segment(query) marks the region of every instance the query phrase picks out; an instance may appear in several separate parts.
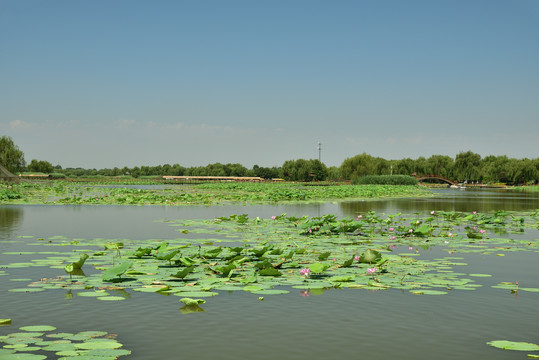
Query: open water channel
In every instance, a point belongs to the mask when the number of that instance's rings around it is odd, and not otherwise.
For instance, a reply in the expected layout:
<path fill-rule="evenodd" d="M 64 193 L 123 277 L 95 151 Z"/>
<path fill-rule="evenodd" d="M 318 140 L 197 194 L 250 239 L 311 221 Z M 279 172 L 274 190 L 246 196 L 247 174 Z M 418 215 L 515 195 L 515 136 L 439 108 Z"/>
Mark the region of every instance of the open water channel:
<path fill-rule="evenodd" d="M 148 359 L 345 359 L 525 359 L 528 352 L 502 350 L 487 345 L 487 341 L 506 340 L 539 343 L 539 292 L 517 292 L 491 287 L 506 280 L 530 288 L 539 288 L 539 264 L 537 251 L 508 252 L 502 256 L 468 253 L 456 254 L 465 265 L 459 267 L 459 272 L 489 274 L 493 276 L 474 280 L 482 286 L 473 291 L 453 291 L 441 296 L 416 295 L 404 290 L 369 291 L 354 289 L 331 289 L 315 295 L 294 288 L 287 294 L 265 296 L 261 302 L 256 295 L 240 291 L 222 292 L 202 306 L 204 312 L 183 314 L 177 297 L 148 293 L 121 291 L 124 301 L 98 301 L 92 298 L 70 296 L 68 290 L 50 290 L 33 293 L 10 292 L 6 290 L 22 286 L 15 280 L 27 278 L 35 281 L 45 277 L 65 276 L 63 270 L 40 267 L 1 269 L 3 264 L 28 261 L 24 256 L 11 255 L 16 251 L 31 250 L 27 244 L 38 238 L 61 236 L 69 238 L 142 239 L 173 239 L 179 235 L 174 228 L 166 225 L 163 220 L 212 218 L 237 214 L 266 218 L 283 213 L 314 216 L 333 214 L 343 217 L 352 217 L 372 211 L 385 214 L 401 212 L 427 214 L 433 210 L 489 212 L 499 210 L 539 210 L 539 195 L 498 191 L 436 190 L 436 196 L 431 198 L 307 204 L 247 206 L 175 207 L 149 206 L 0 206 L 0 270 L 6 273 L 0 277 L 0 318 L 12 318 L 12 325 L 0 327 L 0 335 L 16 332 L 20 326 L 41 324 L 54 325 L 59 331 L 75 333 L 86 330 L 99 330 L 117 334 L 117 338 L 132 355 L 119 358 Z M 420 257 L 447 256 L 447 251 L 435 248 L 420 251 Z M 509 234 L 504 236 L 538 240 L 538 230 L 533 229 L 521 234 Z"/>

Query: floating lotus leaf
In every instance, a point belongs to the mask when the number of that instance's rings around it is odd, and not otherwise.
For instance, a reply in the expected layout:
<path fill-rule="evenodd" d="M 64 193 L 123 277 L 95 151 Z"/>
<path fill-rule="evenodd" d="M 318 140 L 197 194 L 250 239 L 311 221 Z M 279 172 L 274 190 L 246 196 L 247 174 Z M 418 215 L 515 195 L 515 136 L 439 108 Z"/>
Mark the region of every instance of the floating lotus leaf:
<path fill-rule="evenodd" d="M 44 335 L 44 332 L 31 332 L 27 331 L 29 332 L 24 332 L 14 333 L 10 334 L 10 337 L 13 338 L 38 338 Z"/>
<path fill-rule="evenodd" d="M 421 289 L 419 290 L 410 290 L 411 293 L 418 295 L 444 295 L 449 293 L 445 291 Z"/>
<path fill-rule="evenodd" d="M 108 333 L 109 332 L 101 331 L 84 331 L 76 334 L 78 336 L 80 336 L 88 338 L 93 338 L 106 336 Z"/>
<path fill-rule="evenodd" d="M 88 352 L 85 350 L 78 351 L 74 350 L 67 350 L 63 351 L 59 351 L 54 354 L 58 356 L 71 357 L 77 357 L 81 355 L 85 354 Z"/>
<path fill-rule="evenodd" d="M 261 289 L 263 290 L 259 290 L 249 291 L 254 294 L 267 295 L 271 295 L 286 294 L 290 292 L 291 291 L 279 289 Z"/>
<path fill-rule="evenodd" d="M 120 356 L 123 356 L 131 354 L 131 350 L 121 349 L 91 349 L 85 353 L 85 357 L 93 357 L 97 360 L 101 360 L 109 358 L 115 359 Z M 81 357 L 77 358 L 81 360 Z"/>
<path fill-rule="evenodd" d="M 47 356 L 35 354 L 31 354 L 21 353 L 17 354 L 13 353 L 11 354 L 6 356 L 5 358 L 11 360 L 40 360 L 47 359 Z"/>
<path fill-rule="evenodd" d="M 502 349 L 508 350 L 529 351 L 539 351 L 539 345 L 532 343 L 522 342 L 518 342 L 503 340 L 497 340 L 493 341 L 487 342 L 488 345 Z"/>
<path fill-rule="evenodd" d="M 217 292 L 205 291 L 194 291 L 192 292 L 178 292 L 173 294 L 176 296 L 183 296 L 202 297 L 212 297 L 218 295 L 218 293 Z"/>
<path fill-rule="evenodd" d="M 492 275 L 488 274 L 469 274 L 469 276 L 476 277 L 492 277 Z"/>
<path fill-rule="evenodd" d="M 77 296 L 86 297 L 98 297 L 107 296 L 108 294 L 107 292 L 103 290 L 102 292 L 101 290 L 99 291 L 80 292 L 77 293 Z"/>
<path fill-rule="evenodd" d="M 126 299 L 125 297 L 117 296 L 105 296 L 101 297 L 97 297 L 98 300 L 107 301 L 121 301 Z"/>
<path fill-rule="evenodd" d="M 518 290 L 520 290 L 530 292 L 539 292 L 539 288 L 530 288 L 527 287 L 523 288 L 518 288 Z"/>
<path fill-rule="evenodd" d="M 28 326 L 20 327 L 19 329 L 24 331 L 35 332 L 41 332 L 52 331 L 56 329 L 56 327 L 47 325 L 35 325 L 33 326 Z"/>
<path fill-rule="evenodd" d="M 101 341 L 89 341 L 75 344 L 75 348 L 80 349 L 92 350 L 95 349 L 114 349 L 122 347 L 122 344 L 113 340 L 103 340 Z"/>

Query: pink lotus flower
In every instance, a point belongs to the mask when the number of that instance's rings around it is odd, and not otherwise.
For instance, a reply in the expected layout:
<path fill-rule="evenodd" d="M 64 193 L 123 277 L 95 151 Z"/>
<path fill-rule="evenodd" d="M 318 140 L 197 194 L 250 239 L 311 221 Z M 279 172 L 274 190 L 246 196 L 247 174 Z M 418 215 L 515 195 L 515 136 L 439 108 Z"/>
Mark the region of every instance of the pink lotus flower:
<path fill-rule="evenodd" d="M 356 220 L 360 220 L 362 217 L 362 215 L 358 215 L 356 219 Z"/>
<path fill-rule="evenodd" d="M 390 239 L 390 240 L 394 240 L 397 238 L 395 236 L 391 236 Z"/>
<path fill-rule="evenodd" d="M 430 214 L 433 215 L 436 213 L 433 211 L 431 211 Z"/>
<path fill-rule="evenodd" d="M 367 268 L 367 274 L 374 274 L 376 273 L 378 269 L 375 267 L 371 268 Z"/>
<path fill-rule="evenodd" d="M 413 232 L 413 229 L 409 229 L 408 232 L 411 233 Z"/>
<path fill-rule="evenodd" d="M 276 216 L 272 216 L 271 219 L 274 220 L 276 219 Z"/>
<path fill-rule="evenodd" d="M 486 230 L 482 229 L 480 231 L 481 235 L 482 234 L 486 233 Z"/>
<path fill-rule="evenodd" d="M 360 257 L 356 255 L 354 258 L 355 261 L 359 261 L 359 259 Z"/>
<path fill-rule="evenodd" d="M 309 276 L 310 274 L 310 269 L 308 268 L 303 268 L 300 273 L 302 274 L 300 275 Z"/>
<path fill-rule="evenodd" d="M 409 250 L 413 250 L 413 247 L 411 246 L 409 246 Z"/>
<path fill-rule="evenodd" d="M 475 211 L 473 211 L 472 214 L 475 215 L 478 213 Z"/>
<path fill-rule="evenodd" d="M 395 230 L 393 229 L 395 228 L 391 227 L 387 230 L 391 232 Z"/>

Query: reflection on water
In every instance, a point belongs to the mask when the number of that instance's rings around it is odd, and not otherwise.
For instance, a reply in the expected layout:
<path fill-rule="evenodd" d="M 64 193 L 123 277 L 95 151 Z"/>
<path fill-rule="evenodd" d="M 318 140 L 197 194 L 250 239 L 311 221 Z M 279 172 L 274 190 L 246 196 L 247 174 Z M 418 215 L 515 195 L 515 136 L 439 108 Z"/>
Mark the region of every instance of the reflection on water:
<path fill-rule="evenodd" d="M 516 211 L 534 210 L 539 209 L 539 194 L 533 193 L 512 192 L 504 190 L 461 190 L 446 189 L 442 190 L 433 190 L 435 196 L 431 198 L 399 199 L 382 200 L 343 202 L 339 204 L 341 215 L 353 217 L 371 211 L 386 213 L 412 213 L 416 212 L 425 213 L 434 210 L 472 212 L 472 211 L 485 212 L 489 212 L 501 210 Z"/>
<path fill-rule="evenodd" d="M 20 207 L 14 206 L 0 206 L 0 240 L 8 237 L 11 232 L 17 229 L 18 225 L 22 222 L 24 214 L 24 209 Z"/>

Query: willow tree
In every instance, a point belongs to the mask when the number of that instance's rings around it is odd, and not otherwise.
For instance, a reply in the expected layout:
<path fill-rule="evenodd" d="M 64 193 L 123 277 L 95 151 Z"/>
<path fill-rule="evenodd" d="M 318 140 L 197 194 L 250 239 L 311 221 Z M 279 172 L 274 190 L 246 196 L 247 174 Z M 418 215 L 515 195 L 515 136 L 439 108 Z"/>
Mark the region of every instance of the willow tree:
<path fill-rule="evenodd" d="M 24 171 L 26 164 L 24 158 L 24 154 L 14 143 L 10 136 L 2 136 L 0 139 L 0 165 L 4 166 L 7 170 L 13 173 Z"/>

